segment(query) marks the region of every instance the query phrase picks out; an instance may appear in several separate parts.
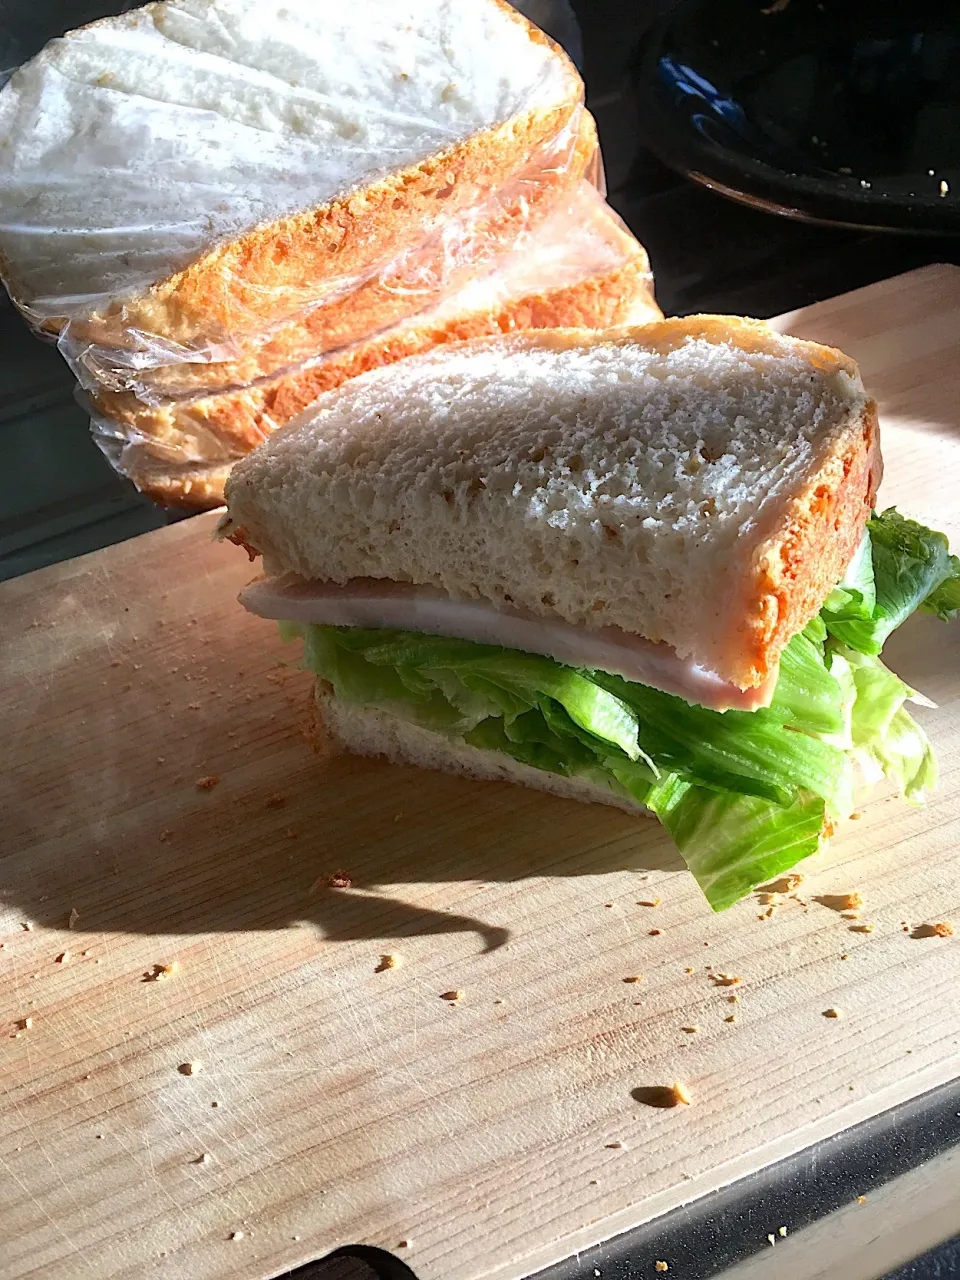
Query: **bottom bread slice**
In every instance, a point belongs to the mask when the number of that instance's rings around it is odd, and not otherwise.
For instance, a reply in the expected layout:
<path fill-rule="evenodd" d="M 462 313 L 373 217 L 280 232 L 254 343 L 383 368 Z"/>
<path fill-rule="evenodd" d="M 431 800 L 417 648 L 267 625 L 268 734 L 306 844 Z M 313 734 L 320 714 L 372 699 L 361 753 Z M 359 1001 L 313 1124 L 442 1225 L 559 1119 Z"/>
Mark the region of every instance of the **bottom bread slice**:
<path fill-rule="evenodd" d="M 360 756 L 383 756 L 392 762 L 457 774 L 476 780 L 512 782 L 565 798 L 605 804 L 631 813 L 653 816 L 644 806 L 629 798 L 583 778 L 566 777 L 525 765 L 501 753 L 476 748 L 463 740 L 428 730 L 383 710 L 342 701 L 318 684 L 316 692 L 316 703 L 323 732 L 333 746 Z"/>

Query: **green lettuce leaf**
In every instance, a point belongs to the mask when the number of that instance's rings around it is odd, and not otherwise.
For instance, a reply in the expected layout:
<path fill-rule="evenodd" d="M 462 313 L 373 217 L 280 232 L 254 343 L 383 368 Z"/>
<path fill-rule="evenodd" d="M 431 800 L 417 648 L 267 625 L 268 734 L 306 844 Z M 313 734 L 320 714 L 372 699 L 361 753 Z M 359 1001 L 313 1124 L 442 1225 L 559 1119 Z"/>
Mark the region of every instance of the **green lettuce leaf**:
<path fill-rule="evenodd" d="M 946 537 L 900 515 L 892 507 L 868 522 L 875 591 L 873 607 L 867 611 L 869 592 L 860 592 L 866 579 L 862 574 L 858 581 L 845 580 L 827 600 L 821 615 L 831 636 L 843 645 L 866 654 L 878 656 L 887 637 L 917 609 L 935 613 L 945 621 L 955 617 L 960 607 L 960 559 L 950 554 Z"/>

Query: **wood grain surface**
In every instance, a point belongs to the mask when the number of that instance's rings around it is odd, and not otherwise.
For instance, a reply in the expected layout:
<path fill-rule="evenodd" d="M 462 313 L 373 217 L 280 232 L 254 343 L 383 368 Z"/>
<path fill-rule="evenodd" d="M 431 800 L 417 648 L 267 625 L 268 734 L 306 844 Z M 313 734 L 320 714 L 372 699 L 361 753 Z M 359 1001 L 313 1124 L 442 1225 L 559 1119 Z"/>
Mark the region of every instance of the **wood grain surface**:
<path fill-rule="evenodd" d="M 890 663 L 941 705 L 918 713 L 938 748 L 943 786 L 925 810 L 879 794 L 805 872 L 801 901 L 789 900 L 768 920 L 756 897 L 714 917 L 656 824 L 527 792 L 315 753 L 303 734 L 309 682 L 267 624 L 244 614 L 234 597 L 251 570 L 235 548 L 211 543 L 212 518 L 201 517 L 9 583 L 0 590 L 0 1029 L 0 1276 L 265 1278 L 347 1242 L 375 1243 L 408 1260 L 420 1280 L 511 1280 L 695 1197 L 956 1074 L 960 1036 L 960 628 L 919 617 L 889 644 Z M 880 498 L 960 537 L 960 269 L 933 267 L 785 317 L 785 329 L 840 345 L 859 360 L 880 405 L 887 474 Z M 682 1079 L 693 1105 L 652 1108 L 643 1091 Z M 816 898 L 857 889 L 866 905 L 854 923 Z M 918 937 L 916 926 L 953 919 L 957 938 Z M 722 972 L 743 978 L 735 988 L 714 984 Z"/>

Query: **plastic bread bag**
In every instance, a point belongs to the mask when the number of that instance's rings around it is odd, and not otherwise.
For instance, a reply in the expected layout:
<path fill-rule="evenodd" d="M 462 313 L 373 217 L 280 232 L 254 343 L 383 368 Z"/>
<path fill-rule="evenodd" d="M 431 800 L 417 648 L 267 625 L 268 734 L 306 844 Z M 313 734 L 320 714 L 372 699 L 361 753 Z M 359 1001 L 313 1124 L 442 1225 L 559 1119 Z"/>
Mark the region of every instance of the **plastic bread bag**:
<path fill-rule="evenodd" d="M 164 504 L 198 508 L 218 505 L 230 466 L 274 430 L 292 420 L 321 395 L 357 375 L 445 343 L 524 329 L 563 327 L 601 328 L 650 322 L 662 318 L 653 295 L 653 281 L 645 251 L 593 187 L 584 181 L 502 254 L 488 275 L 476 278 L 435 307 L 375 335 L 332 352 L 317 352 L 303 363 L 237 388 L 148 404 L 129 392 L 101 391 L 84 399 L 93 414 L 95 437 L 117 469 L 130 476 L 141 489 Z"/>
<path fill-rule="evenodd" d="M 477 271 L 589 167 L 597 145 L 578 74 L 564 53 L 502 0 L 164 0 L 91 25 L 53 42 L 13 75 L 0 94 L 0 273 L 15 303 L 38 332 L 54 336 L 85 382 L 161 395 L 174 391 L 158 369 L 242 361 L 307 316 L 322 349 L 337 348 L 434 304 Z M 303 353 L 274 352 L 283 364 Z"/>

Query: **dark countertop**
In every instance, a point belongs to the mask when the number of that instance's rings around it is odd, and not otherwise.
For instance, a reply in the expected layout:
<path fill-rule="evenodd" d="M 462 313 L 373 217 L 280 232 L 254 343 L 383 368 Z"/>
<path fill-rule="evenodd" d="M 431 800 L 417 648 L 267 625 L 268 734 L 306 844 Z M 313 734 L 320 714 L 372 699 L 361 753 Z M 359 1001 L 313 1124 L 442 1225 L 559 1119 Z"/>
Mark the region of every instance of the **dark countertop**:
<path fill-rule="evenodd" d="M 723 311 L 769 317 L 934 261 L 960 262 L 960 240 L 920 238 L 816 226 L 776 217 L 732 203 L 672 173 L 640 148 L 628 73 L 635 42 L 651 11 L 641 0 L 573 0 L 582 30 L 587 100 L 598 121 L 611 202 L 647 247 L 655 270 L 659 302 L 666 313 Z M 0 434 L 6 463 L 0 471 L 0 579 L 13 576 L 141 533 L 178 518 L 153 506 L 113 472 L 90 439 L 86 417 L 73 399 L 73 381 L 55 348 L 33 339 L 5 297 L 0 304 Z M 653 1237 L 684 1280 L 704 1280 L 767 1245 L 755 1225 L 756 1218 L 789 1220 L 796 1229 L 849 1201 L 851 1188 L 876 1187 L 960 1141 L 960 1085 L 953 1084 L 891 1112 L 571 1262 L 542 1273 L 542 1280 L 638 1280 Z M 0 68 L 32 53 L 57 27 L 57 16 L 69 11 L 71 24 L 130 5 L 102 3 L 69 7 L 47 0 L 40 4 L 15 4 L 0 11 Z M 299 1280 L 412 1276 L 408 1268 L 367 1255 L 366 1263 L 328 1262 L 300 1270 Z M 960 1243 L 953 1241 L 895 1273 L 895 1280 L 914 1280 L 960 1274 Z"/>

